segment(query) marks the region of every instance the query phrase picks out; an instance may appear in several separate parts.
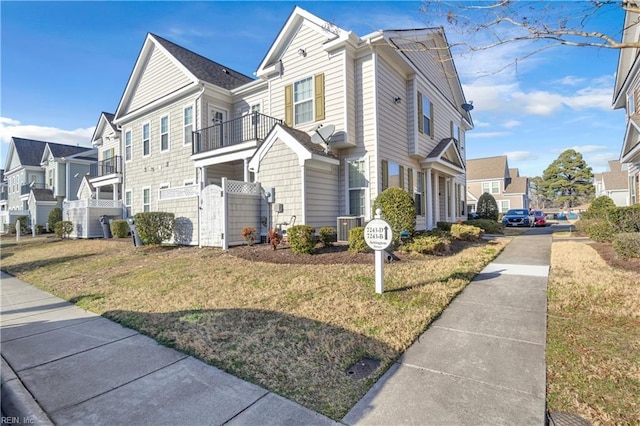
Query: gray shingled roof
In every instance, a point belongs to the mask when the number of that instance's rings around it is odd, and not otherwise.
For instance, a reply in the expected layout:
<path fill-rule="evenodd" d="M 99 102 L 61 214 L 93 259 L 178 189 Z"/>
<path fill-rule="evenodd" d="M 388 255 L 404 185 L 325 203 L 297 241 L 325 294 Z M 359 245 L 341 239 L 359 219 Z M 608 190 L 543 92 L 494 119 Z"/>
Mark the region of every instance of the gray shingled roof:
<path fill-rule="evenodd" d="M 52 152 L 55 157 L 61 157 L 68 156 L 92 149 L 93 148 L 82 147 L 70 145 L 66 145 L 50 142 L 14 137 L 12 137 L 16 153 L 22 166 L 40 166 L 45 148 L 48 144 Z"/>
<path fill-rule="evenodd" d="M 517 194 L 523 193 L 527 193 L 527 187 L 528 177 L 512 177 L 510 183 L 504 188 L 504 193 L 508 194 L 519 193 Z"/>
<path fill-rule="evenodd" d="M 167 40 L 155 34 L 151 34 L 163 47 L 199 79 L 229 90 L 236 88 L 255 80 L 254 79 L 236 71 L 215 62 Z"/>
<path fill-rule="evenodd" d="M 453 139 L 454 138 L 445 138 L 440 141 L 427 156 L 427 158 L 436 158 L 440 156 L 443 152 L 444 150 Z"/>
<path fill-rule="evenodd" d="M 278 126 L 279 126 L 293 137 L 302 145 L 312 153 L 321 155 L 332 158 L 337 158 L 337 155 L 331 151 L 326 152 L 323 146 L 316 144 L 311 141 L 311 136 L 307 132 L 288 127 L 288 126 L 277 124 L 272 131 Z"/>
<path fill-rule="evenodd" d="M 56 201 L 55 197 L 53 196 L 53 192 L 49 189 L 40 189 L 32 188 L 31 191 L 33 194 L 36 201 Z"/>
<path fill-rule="evenodd" d="M 606 190 L 624 190 L 628 189 L 629 179 L 627 171 L 616 171 L 614 172 L 606 172 L 602 173 L 602 178 Z"/>
<path fill-rule="evenodd" d="M 471 159 L 467 160 L 467 180 L 498 179 L 504 179 L 507 168 L 507 156 L 494 156 L 496 157 L 491 157 L 476 159 Z"/>

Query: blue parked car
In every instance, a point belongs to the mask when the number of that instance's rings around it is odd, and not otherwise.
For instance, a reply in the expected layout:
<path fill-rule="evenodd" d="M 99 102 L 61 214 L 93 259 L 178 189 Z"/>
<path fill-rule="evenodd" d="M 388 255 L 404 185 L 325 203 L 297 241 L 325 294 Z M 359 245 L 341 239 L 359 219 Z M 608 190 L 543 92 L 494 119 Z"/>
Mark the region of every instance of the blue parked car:
<path fill-rule="evenodd" d="M 530 220 L 529 211 L 525 209 L 510 209 L 505 214 L 502 219 L 502 223 L 505 227 L 510 226 L 525 226 L 529 227 L 531 224 Z"/>

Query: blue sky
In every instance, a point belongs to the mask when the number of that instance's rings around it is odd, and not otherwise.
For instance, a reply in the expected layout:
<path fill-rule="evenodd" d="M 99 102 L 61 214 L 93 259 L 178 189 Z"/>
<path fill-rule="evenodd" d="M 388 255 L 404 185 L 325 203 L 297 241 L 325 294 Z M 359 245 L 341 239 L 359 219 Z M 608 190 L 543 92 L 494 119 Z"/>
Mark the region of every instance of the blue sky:
<path fill-rule="evenodd" d="M 88 146 L 101 111 L 115 112 L 147 32 L 152 32 L 224 65 L 251 76 L 296 5 L 361 36 L 378 29 L 418 28 L 428 26 L 417 2 L 205 2 L 2 2 L 0 6 L 1 20 L 0 167 L 4 167 L 8 143 L 13 136 Z M 625 126 L 624 111 L 610 109 L 618 51 L 609 49 L 562 47 L 551 49 L 499 72 L 504 66 L 523 54 L 528 46 L 510 46 L 457 57 L 455 61 L 467 99 L 474 102 L 473 118 L 475 129 L 467 133 L 467 159 L 508 154 L 510 167 L 519 167 L 522 176 L 538 176 L 564 149 L 573 148 L 581 153 L 595 172 L 607 170 L 607 161 L 619 158 Z M 618 37 L 623 15 L 621 10 L 591 23 L 595 27 Z M 448 31 L 448 41 L 455 41 L 457 34 Z"/>

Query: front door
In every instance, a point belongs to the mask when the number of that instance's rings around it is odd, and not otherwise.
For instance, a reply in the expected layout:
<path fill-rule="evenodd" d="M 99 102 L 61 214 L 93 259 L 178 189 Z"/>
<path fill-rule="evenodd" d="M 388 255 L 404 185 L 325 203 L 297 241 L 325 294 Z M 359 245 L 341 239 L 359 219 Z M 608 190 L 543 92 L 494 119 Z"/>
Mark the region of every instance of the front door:
<path fill-rule="evenodd" d="M 210 148 L 217 148 L 225 145 L 226 134 L 226 130 L 223 124 L 227 120 L 225 111 L 215 106 L 209 105 L 208 115 L 209 119 L 209 129 L 207 138 Z"/>

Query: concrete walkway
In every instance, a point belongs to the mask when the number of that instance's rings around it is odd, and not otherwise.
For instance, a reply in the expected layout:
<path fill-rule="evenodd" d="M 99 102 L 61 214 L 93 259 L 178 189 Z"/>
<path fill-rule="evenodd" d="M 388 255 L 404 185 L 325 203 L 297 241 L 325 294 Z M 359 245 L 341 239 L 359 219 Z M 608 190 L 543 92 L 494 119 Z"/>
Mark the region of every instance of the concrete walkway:
<path fill-rule="evenodd" d="M 337 424 L 330 419 L 179 352 L 160 345 L 151 339 L 53 296 L 1 272 L 1 297 L 2 411 L 11 423 L 77 425 L 98 424 L 146 424 L 322 425 Z M 532 230 L 515 238 L 495 260 L 485 268 L 343 419 L 342 423 L 349 425 L 471 425 L 490 424 L 545 425 L 545 388 L 546 292 L 551 242 L 551 228 Z"/>
<path fill-rule="evenodd" d="M 346 425 L 545 425 L 546 367 L 545 361 L 547 284 L 549 268 L 552 227 L 530 230 L 512 241 L 497 258 L 478 275 L 427 330 L 383 376 L 342 420 Z"/>

